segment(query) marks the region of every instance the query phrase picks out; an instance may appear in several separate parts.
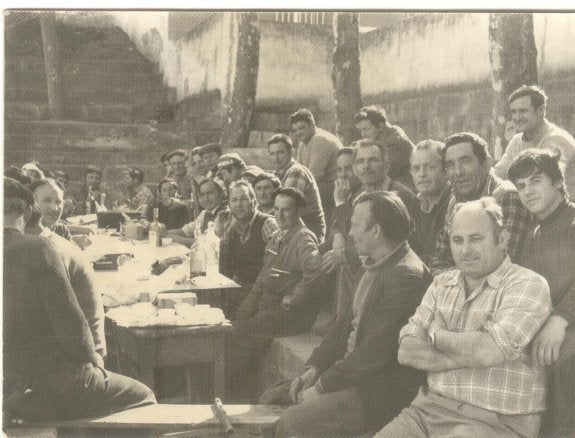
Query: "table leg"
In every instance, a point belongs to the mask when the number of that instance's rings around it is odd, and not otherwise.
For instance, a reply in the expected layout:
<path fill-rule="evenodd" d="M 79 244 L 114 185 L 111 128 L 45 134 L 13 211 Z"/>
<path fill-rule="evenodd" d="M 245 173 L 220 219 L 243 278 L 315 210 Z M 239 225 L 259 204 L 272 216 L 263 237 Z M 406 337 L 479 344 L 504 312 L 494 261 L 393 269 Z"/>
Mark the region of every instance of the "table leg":
<path fill-rule="evenodd" d="M 224 334 L 220 334 L 215 350 L 214 365 L 214 396 L 221 398 L 225 403 L 225 341 Z"/>

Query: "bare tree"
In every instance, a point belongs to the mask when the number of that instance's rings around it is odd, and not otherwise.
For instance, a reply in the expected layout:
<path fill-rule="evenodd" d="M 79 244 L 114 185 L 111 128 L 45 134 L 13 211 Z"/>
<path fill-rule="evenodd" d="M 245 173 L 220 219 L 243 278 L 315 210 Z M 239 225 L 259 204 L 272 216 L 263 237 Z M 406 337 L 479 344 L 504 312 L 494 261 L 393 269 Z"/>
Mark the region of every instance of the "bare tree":
<path fill-rule="evenodd" d="M 353 117 L 360 109 L 362 105 L 360 82 L 359 37 L 358 13 L 342 12 L 334 14 L 334 42 L 332 78 L 333 83 L 336 114 L 336 132 L 346 146 L 358 137 Z"/>
<path fill-rule="evenodd" d="M 57 33 L 56 22 L 56 16 L 54 11 L 45 11 L 40 13 L 40 20 L 43 48 L 47 87 L 48 103 L 50 111 L 50 115 L 52 119 L 61 119 L 63 115 L 62 95 L 60 67 L 61 63 Z"/>
<path fill-rule="evenodd" d="M 533 13 L 491 13 L 489 23 L 489 52 L 492 74 L 493 98 L 493 128 L 491 144 L 495 158 L 499 158 L 507 145 L 505 133 L 510 116 L 508 105 L 508 97 L 514 90 L 523 84 L 531 85 L 537 83 L 537 50 L 535 45 L 533 25 Z"/>
<path fill-rule="evenodd" d="M 248 147 L 250 124 L 255 102 L 259 64 L 259 50 L 260 34 L 257 22 L 257 14 L 253 12 L 241 12 L 236 15 L 238 20 L 237 47 L 237 52 L 234 78 L 222 136 L 222 144 L 224 149 L 234 147 Z"/>

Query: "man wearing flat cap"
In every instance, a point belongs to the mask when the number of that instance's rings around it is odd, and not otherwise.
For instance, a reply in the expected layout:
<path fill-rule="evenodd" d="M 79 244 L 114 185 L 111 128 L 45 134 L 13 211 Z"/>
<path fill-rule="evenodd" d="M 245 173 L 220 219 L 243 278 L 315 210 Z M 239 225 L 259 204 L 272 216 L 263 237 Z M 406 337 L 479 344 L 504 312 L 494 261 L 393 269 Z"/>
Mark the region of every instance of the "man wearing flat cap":
<path fill-rule="evenodd" d="M 276 222 L 279 229 L 273 233 L 266 244 L 263 261 L 263 266 L 250 292 L 233 317 L 233 331 L 226 339 L 226 369 L 227 397 L 235 403 L 251 401 L 258 386 L 255 374 L 249 372 L 253 361 L 262 356 L 269 346 L 274 337 L 293 335 L 307 331 L 313 323 L 317 314 L 318 302 L 316 294 L 321 271 L 321 257 L 318 249 L 316 236 L 306 227 L 301 219 L 301 213 L 305 204 L 303 195 L 299 190 L 292 188 L 283 188 L 276 191 L 274 201 Z"/>
<path fill-rule="evenodd" d="M 234 152 L 229 152 L 231 153 L 224 154 L 219 157 L 217 165 L 218 174 L 225 184 L 226 188 L 229 188 L 230 184 L 235 181 L 240 179 L 242 174 L 246 167 L 244 160 L 240 157 L 238 153 Z"/>
<path fill-rule="evenodd" d="M 213 178 L 217 176 L 218 170 L 218 159 L 222 154 L 222 150 L 221 146 L 217 143 L 208 143 L 208 144 L 201 146 L 200 152 L 203 163 L 204 168 L 207 169 L 205 176 L 208 178 Z"/>
<path fill-rule="evenodd" d="M 96 351 L 90 328 L 76 297 L 63 259 L 51 242 L 43 237 L 23 234 L 26 221 L 30 217 L 34 200 L 32 194 L 17 181 L 5 177 L 4 182 L 4 247 L 3 314 L 4 343 L 3 350 L 3 405 L 5 420 L 18 422 L 61 420 L 106 415 L 126 409 L 155 403 L 155 397 L 150 389 L 135 380 L 105 370 L 102 358 Z"/>
<path fill-rule="evenodd" d="M 186 200 L 191 198 L 192 190 L 191 175 L 188 174 L 188 157 L 186 151 L 182 149 L 175 149 L 167 155 L 171 176 L 171 178 L 177 183 L 181 197 Z"/>

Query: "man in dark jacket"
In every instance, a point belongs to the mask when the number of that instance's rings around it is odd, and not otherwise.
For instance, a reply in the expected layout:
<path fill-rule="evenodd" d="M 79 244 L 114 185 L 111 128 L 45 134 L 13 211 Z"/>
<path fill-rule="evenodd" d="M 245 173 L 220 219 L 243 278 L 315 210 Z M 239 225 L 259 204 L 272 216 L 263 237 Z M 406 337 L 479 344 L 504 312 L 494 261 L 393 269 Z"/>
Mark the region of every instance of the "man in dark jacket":
<path fill-rule="evenodd" d="M 151 389 L 135 380 L 105 370 L 102 358 L 96 351 L 90 328 L 76 297 L 63 259 L 50 241 L 42 237 L 23 234 L 24 226 L 30 215 L 30 208 L 34 201 L 30 192 L 15 180 L 4 178 L 4 266 L 3 289 L 3 328 L 4 334 L 3 357 L 3 407 L 5 416 L 10 420 L 19 419 L 38 421 L 70 419 L 103 415 L 156 402 Z"/>
<path fill-rule="evenodd" d="M 308 361 L 306 372 L 292 382 L 289 390 L 292 401 L 298 404 L 287 409 L 278 422 L 276 432 L 279 437 L 317 437 L 356 436 L 386 424 L 410 403 L 424 377 L 422 373 L 400 365 L 397 360 L 399 331 L 419 303 L 431 279 L 427 269 L 405 240 L 412 230 L 412 222 L 404 204 L 396 194 L 388 192 L 362 193 L 355 202 L 351 223 L 350 236 L 363 260 L 365 271 L 356 290 L 352 307 L 336 322 L 319 347 L 315 349 Z"/>

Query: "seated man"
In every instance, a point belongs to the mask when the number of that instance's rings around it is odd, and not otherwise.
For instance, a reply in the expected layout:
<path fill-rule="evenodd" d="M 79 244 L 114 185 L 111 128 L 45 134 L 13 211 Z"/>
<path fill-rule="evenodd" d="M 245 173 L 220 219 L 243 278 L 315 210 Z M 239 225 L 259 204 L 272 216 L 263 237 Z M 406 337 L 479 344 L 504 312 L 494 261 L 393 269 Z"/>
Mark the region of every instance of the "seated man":
<path fill-rule="evenodd" d="M 386 149 L 390 164 L 389 169 L 389 176 L 394 180 L 406 186 L 410 189 L 415 188 L 409 171 L 410 166 L 409 159 L 414 145 L 402 128 L 396 125 L 392 125 L 386 117 L 385 110 L 379 107 L 372 105 L 361 109 L 354 117 L 357 130 L 360 132 L 362 139 L 368 139 L 376 142 Z"/>
<path fill-rule="evenodd" d="M 50 178 L 35 181 L 31 184 L 30 189 L 35 199 L 36 205 L 42 216 L 41 220 L 44 227 L 67 240 L 72 241 L 82 249 L 91 244 L 91 240 L 88 236 L 90 228 L 79 226 L 74 227 L 74 231 L 86 234 L 72 234 L 70 228 L 61 219 L 64 204 L 62 187 L 54 180 Z"/>
<path fill-rule="evenodd" d="M 69 175 L 62 171 L 54 171 L 54 178 L 62 187 L 64 191 L 64 206 L 62 215 L 62 219 L 66 219 L 68 216 L 72 216 L 76 208 L 75 202 L 71 197 L 67 196 L 67 188 L 69 181 Z"/>
<path fill-rule="evenodd" d="M 376 438 L 448 437 L 538 437 L 541 415 L 545 408 L 545 369 L 537 364 L 532 364 L 527 355 L 529 344 L 550 313 L 549 285 L 539 274 L 512 263 L 506 253 L 508 234 L 503 225 L 501 208 L 493 198 L 486 197 L 478 200 L 457 204 L 451 222 L 450 241 L 456 268 L 436 277 L 408 324 L 401 330 L 398 358 L 400 363 L 428 372 L 427 383 L 408 407 L 378 433 Z"/>
<path fill-rule="evenodd" d="M 102 357 L 106 357 L 106 343 L 104 331 L 104 311 L 101 292 L 96 290 L 91 266 L 87 266 L 79 247 L 52 231 L 47 225 L 59 220 L 64 205 L 63 192 L 57 183 L 51 179 L 45 179 L 32 184 L 35 203 L 34 211 L 26 225 L 25 230 L 26 234 L 38 235 L 51 241 L 63 259 L 69 275 L 71 284 L 81 309 L 90 327 L 96 350 Z"/>
<path fill-rule="evenodd" d="M 575 412 L 575 374 L 574 370 L 575 350 L 575 204 L 568 199 L 559 160 L 558 154 L 544 149 L 527 149 L 514 160 L 509 169 L 509 177 L 516 187 L 522 204 L 537 217 L 527 235 L 523 251 L 517 263 L 544 276 L 549 283 L 553 310 L 551 315 L 537 334 L 532 344 L 532 359 L 541 365 L 549 365 L 548 396 L 548 419 L 544 436 L 575 436 L 575 425 L 573 413 Z"/>
<path fill-rule="evenodd" d="M 412 241 L 414 245 L 414 250 L 426 265 L 430 264 L 439 232 L 443 229 L 445 222 L 445 217 L 451 196 L 451 188 L 448 182 L 446 173 L 441 160 L 444 143 L 432 140 L 424 140 L 417 144 L 411 154 L 410 161 L 412 178 L 417 190 L 418 207 L 413 210 L 413 217 L 415 224 L 415 237 Z"/>
<path fill-rule="evenodd" d="M 479 199 L 483 196 L 492 196 L 502 208 L 504 225 L 509 234 L 508 254 L 514 262 L 521 249 L 529 223 L 533 219 L 528 210 L 521 204 L 515 188 L 510 181 L 502 181 L 492 171 L 492 159 L 489 153 L 487 143 L 479 136 L 473 133 L 461 132 L 452 135 L 446 140 L 442 155 L 442 162 L 447 174 L 452 190 L 452 195 L 447 209 L 445 225 L 438 235 L 436 246 L 429 268 L 434 276 L 453 267 L 454 263 L 449 242 L 449 225 L 456 203 Z"/>
<path fill-rule="evenodd" d="M 318 250 L 316 236 L 302 223 L 301 216 L 305 202 L 302 194 L 295 188 L 282 188 L 276 192 L 274 204 L 278 229 L 267 243 L 262 268 L 248 296 L 239 307 L 233 319 L 233 331 L 226 339 L 226 368 L 227 398 L 235 402 L 246 401 L 245 389 L 249 387 L 253 392 L 257 387 L 256 373 L 250 372 L 252 361 L 260 357 L 267 349 L 274 337 L 292 335 L 304 332 L 310 328 L 317 314 L 316 283 L 321 272 L 321 258 Z"/>
<path fill-rule="evenodd" d="M 228 303 L 227 309 L 234 312 L 251 289 L 262 268 L 266 245 L 272 235 L 278 228 L 274 218 L 259 211 L 254 190 L 248 182 L 242 180 L 231 183 L 229 193 L 229 211 L 231 215 L 231 223 L 220 241 L 220 254 L 219 267 L 221 273 L 237 282 L 242 288 L 242 293 L 233 293 L 234 301 Z"/>
<path fill-rule="evenodd" d="M 177 229 L 182 227 L 190 221 L 189 217 L 190 213 L 186 202 L 181 200 L 177 184 L 173 179 L 164 179 L 158 184 L 156 205 L 159 214 L 158 221 L 164 224 L 167 230 Z M 149 211 L 149 215 L 148 219 L 152 220 L 152 211 Z"/>
<path fill-rule="evenodd" d="M 334 212 L 334 220 L 332 226 L 333 241 L 336 248 L 324 255 L 324 273 L 341 266 L 338 284 L 338 315 L 345 313 L 345 309 L 351 305 L 353 294 L 362 275 L 362 265 L 353 244 L 347 237 L 349 230 L 355 192 L 351 192 L 346 201 L 338 205 Z M 358 192 L 392 191 L 397 193 L 411 215 L 417 203 L 415 195 L 406 186 L 391 179 L 388 175 L 389 163 L 386 149 L 371 140 L 364 139 L 354 143 L 353 168 L 354 174 L 361 183 L 361 188 L 357 188 Z M 343 252 L 344 257 L 336 255 L 337 252 Z M 338 245 L 338 241 L 343 243 Z"/>
<path fill-rule="evenodd" d="M 4 178 L 4 241 L 3 322 L 4 347 L 3 354 L 3 407 L 6 418 L 33 421 L 63 420 L 103 415 L 153 403 L 155 398 L 151 390 L 135 380 L 105 370 L 101 356 L 96 351 L 90 329 L 73 290 L 62 258 L 48 239 L 22 234 L 34 200 L 31 193 L 15 180 Z"/>
<path fill-rule="evenodd" d="M 227 188 L 229 188 L 230 184 L 240 179 L 242 174 L 246 168 L 244 160 L 235 152 L 231 152 L 220 156 L 217 163 L 218 175 L 222 180 Z"/>
<path fill-rule="evenodd" d="M 290 187 L 295 188 L 303 193 L 306 205 L 305 209 L 302 213 L 302 218 L 307 228 L 315 234 L 320 244 L 323 242 L 326 231 L 326 226 L 324 212 L 322 206 L 319 189 L 314 177 L 310 170 L 293 158 L 293 147 L 292 140 L 286 134 L 276 134 L 267 141 L 268 147 L 268 151 L 272 159 L 273 165 L 275 169 L 275 174 L 280 180 L 283 187 Z"/>
<path fill-rule="evenodd" d="M 339 318 L 307 362 L 305 373 L 293 381 L 289 390 L 292 401 L 297 404 L 283 413 L 277 424 L 277 436 L 290 437 L 356 436 L 381 427 L 393 418 L 412 400 L 425 377 L 422 372 L 399 364 L 397 359 L 399 331 L 415 310 L 431 280 L 429 271 L 409 246 L 406 239 L 412 229 L 412 224 L 405 206 L 398 196 L 391 192 L 362 193 L 354 203 L 350 236 L 363 260 L 365 271 L 355 293 L 352 308 Z"/>
<path fill-rule="evenodd" d="M 216 143 L 210 143 L 200 147 L 199 151 L 201 156 L 202 166 L 205 172 L 204 177 L 210 179 L 220 179 L 217 177 L 218 169 L 217 165 L 219 157 L 222 155 L 222 149 L 220 144 Z"/>
<path fill-rule="evenodd" d="M 120 210 L 125 211 L 140 211 L 145 218 L 148 211 L 154 203 L 154 197 L 151 191 L 144 183 L 144 172 L 139 168 L 133 167 L 129 167 L 126 172 L 127 190 L 120 206 Z"/>
<path fill-rule="evenodd" d="M 200 204 L 203 209 L 195 220 L 186 224 L 180 229 L 176 229 L 168 230 L 168 235 L 173 237 L 174 241 L 183 245 L 190 246 L 194 241 L 197 234 L 206 232 L 209 222 L 213 222 L 216 220 L 218 213 L 227 207 L 225 189 L 223 185 L 214 180 L 206 179 L 199 184 L 199 194 Z"/>
<path fill-rule="evenodd" d="M 273 215 L 274 211 L 274 192 L 281 187 L 281 182 L 273 173 L 264 172 L 255 178 L 252 184 L 255 192 L 259 210 L 263 213 Z"/>
<path fill-rule="evenodd" d="M 96 166 L 90 165 L 86 167 L 84 174 L 84 182 L 82 186 L 78 188 L 70 188 L 69 194 L 74 200 L 76 207 L 75 215 L 79 215 L 94 214 L 105 206 L 107 188 L 105 188 L 102 182 L 102 170 Z"/>

